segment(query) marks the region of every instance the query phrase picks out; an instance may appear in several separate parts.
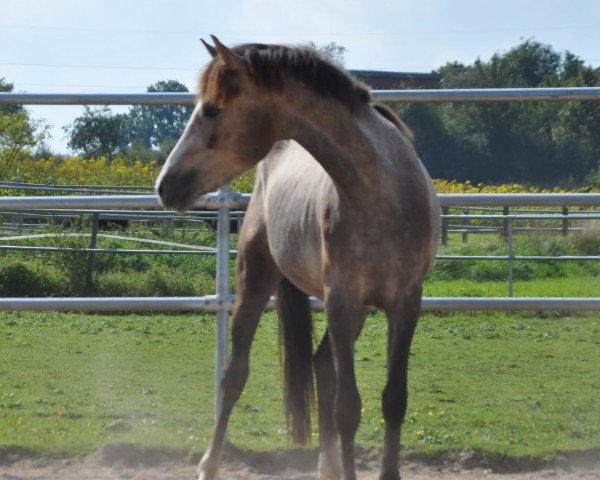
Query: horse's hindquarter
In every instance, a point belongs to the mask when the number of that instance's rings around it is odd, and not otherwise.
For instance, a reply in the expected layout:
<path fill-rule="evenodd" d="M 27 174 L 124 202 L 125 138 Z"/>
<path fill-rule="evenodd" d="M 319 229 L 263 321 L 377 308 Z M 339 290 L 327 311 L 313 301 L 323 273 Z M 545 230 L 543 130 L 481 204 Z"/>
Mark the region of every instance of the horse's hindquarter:
<path fill-rule="evenodd" d="M 420 284 L 430 263 L 436 234 L 432 216 L 436 214 L 437 204 L 427 186 L 429 180 L 415 155 L 410 168 L 420 179 L 407 181 L 402 176 L 387 179 L 395 185 L 360 193 L 359 202 L 348 202 L 338 192 L 329 176 L 310 154 L 295 142 L 283 142 L 261 165 L 263 203 L 268 240 L 273 257 L 283 275 L 308 294 L 323 298 L 325 285 L 334 282 L 353 292 L 367 304 L 383 306 L 407 289 Z"/>
<path fill-rule="evenodd" d="M 396 301 L 420 287 L 430 264 L 430 230 L 421 219 L 422 209 L 416 211 L 414 215 L 401 215 L 398 209 L 377 205 L 373 209 L 344 212 L 345 205 L 341 203 L 339 218 L 331 218 L 327 225 L 324 238 L 323 258 L 324 270 L 324 283 L 330 286 L 336 286 L 352 293 L 352 298 L 359 299 L 365 305 L 374 305 L 380 308 L 386 308 Z M 415 234 L 415 229 L 421 230 Z"/>
<path fill-rule="evenodd" d="M 400 135 L 395 127 L 389 130 L 375 128 L 373 135 L 381 158 L 372 160 L 372 170 L 363 188 L 346 196 L 340 195 L 337 210 L 330 211 L 324 238 L 324 269 L 327 283 L 341 284 L 366 304 L 386 308 L 401 298 L 420 288 L 435 255 L 439 233 L 439 204 L 430 178 L 410 142 L 404 135 Z"/>

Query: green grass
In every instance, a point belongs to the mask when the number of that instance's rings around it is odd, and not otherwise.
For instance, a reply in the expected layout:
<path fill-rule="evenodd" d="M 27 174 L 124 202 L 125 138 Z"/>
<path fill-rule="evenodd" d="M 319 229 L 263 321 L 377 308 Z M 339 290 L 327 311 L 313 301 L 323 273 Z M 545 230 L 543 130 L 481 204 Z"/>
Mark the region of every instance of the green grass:
<path fill-rule="evenodd" d="M 514 296 L 523 297 L 597 297 L 600 290 L 600 279 L 592 276 L 586 276 L 579 278 L 571 277 L 522 281 L 514 281 Z M 424 284 L 424 295 L 433 297 L 437 296 L 498 297 L 508 296 L 508 281 L 445 280 L 444 280 L 430 280 Z"/>
<path fill-rule="evenodd" d="M 205 447 L 212 427 L 213 393 L 214 319 L 209 315 L 111 315 L 0 313 L 0 446 L 19 446 L 45 454 L 92 452 L 103 444 L 120 442 L 198 451 Z M 402 441 L 409 450 L 424 453 L 458 449 L 476 449 L 491 454 L 539 457 L 559 451 L 600 447 L 600 411 L 596 402 L 600 395 L 600 315 L 542 317 L 525 314 L 427 315 L 421 319 L 411 353 L 409 408 Z M 229 424 L 230 439 L 239 446 L 258 450 L 290 447 L 282 407 L 276 321 L 274 313 L 266 313 L 260 325 L 252 355 L 250 380 Z M 386 324 L 382 314 L 372 314 L 356 346 L 357 373 L 365 411 L 356 441 L 362 445 L 381 445 L 383 428 L 379 401 L 385 377 Z M 323 316 L 316 315 L 316 331 L 324 330 Z"/>
<path fill-rule="evenodd" d="M 19 446 L 45 454 L 90 452 L 109 442 L 199 451 L 205 447 L 212 429 L 213 407 L 214 316 L 207 315 L 109 315 L 0 313 L 0 446 Z M 570 316 L 490 313 L 486 314 L 424 315 L 419 325 L 411 355 L 410 402 L 402 441 L 411 452 L 426 453 L 472 448 L 491 455 L 532 456 L 539 458 L 560 451 L 600 448 L 600 410 L 596 404 L 600 394 L 600 315 Z M 253 349 L 250 380 L 230 422 L 230 439 L 243 448 L 266 449 L 290 447 L 282 407 L 278 341 L 275 314 L 265 314 Z M 95 295 L 200 295 L 214 293 L 215 256 L 187 256 L 97 255 L 94 277 Z M 87 255 L 12 253 L 0 253 L 0 296 L 66 296 L 82 294 Z M 371 315 L 356 346 L 357 373 L 365 411 L 357 439 L 361 445 L 381 445 L 383 430 L 379 401 L 385 378 L 386 323 L 381 314 Z M 596 297 L 600 289 L 600 265 L 596 262 L 552 262 L 547 264 L 515 262 L 514 296 Z M 426 296 L 507 296 L 505 262 L 440 262 L 436 264 L 425 285 Z M 516 255 L 596 255 L 599 249 L 598 236 L 574 235 L 567 237 L 516 237 Z M 471 236 L 472 242 L 464 246 L 456 234 L 440 254 L 504 255 L 506 247 L 497 235 Z M 128 231 L 131 235 L 214 247 L 215 235 L 211 230 L 174 232 L 134 225 Z M 64 238 L 31 242 L 45 245 L 86 247 L 88 239 Z M 140 247 L 135 243 L 99 238 L 99 247 Z M 323 316 L 317 314 L 315 325 L 320 333 L 324 328 Z"/>

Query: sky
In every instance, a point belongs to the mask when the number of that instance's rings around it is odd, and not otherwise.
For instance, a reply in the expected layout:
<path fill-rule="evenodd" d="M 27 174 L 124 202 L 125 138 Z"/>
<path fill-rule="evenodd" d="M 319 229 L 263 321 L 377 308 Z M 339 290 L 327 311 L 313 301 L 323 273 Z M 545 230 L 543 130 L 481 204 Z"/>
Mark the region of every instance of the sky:
<path fill-rule="evenodd" d="M 594 67 L 600 65 L 600 0 L 412 0 L 301 0 L 216 0 L 0 0 L 0 77 L 14 85 L 14 91 L 34 93 L 116 93 L 145 92 L 147 86 L 160 80 L 175 79 L 194 91 L 199 71 L 210 58 L 199 41 L 215 33 L 225 45 L 249 42 L 291 44 L 313 43 L 324 45 L 333 42 L 346 48 L 345 61 L 346 68 L 411 72 L 429 72 L 452 60 L 468 64 L 479 58 L 486 61 L 496 52 L 503 53 L 528 38 L 548 44 L 561 53 L 567 49 Z M 62 127 L 69 124 L 83 112 L 83 107 L 53 106 L 28 107 L 34 118 L 44 118 L 52 127 L 48 146 L 55 152 L 67 153 L 67 139 Z M 128 111 L 128 107 L 111 107 L 114 112 Z"/>

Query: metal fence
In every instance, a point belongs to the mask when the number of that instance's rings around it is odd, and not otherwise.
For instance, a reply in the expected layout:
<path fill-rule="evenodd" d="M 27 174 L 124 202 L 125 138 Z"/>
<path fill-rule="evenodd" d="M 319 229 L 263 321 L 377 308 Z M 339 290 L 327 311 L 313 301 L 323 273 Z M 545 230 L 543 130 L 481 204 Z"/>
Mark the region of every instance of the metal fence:
<path fill-rule="evenodd" d="M 93 210 L 77 209 L 79 200 L 75 199 L 73 209 L 10 211 L 0 211 L 0 217 L 6 219 L 0 226 L 1 230 L 16 232 L 11 236 L 0 236 L 0 251 L 58 252 L 82 254 L 88 255 L 87 283 L 86 290 L 93 291 L 92 280 L 96 254 L 199 255 L 216 255 L 216 248 L 120 234 L 101 232 L 101 228 L 125 226 L 130 222 L 143 223 L 154 226 L 161 224 L 162 232 L 169 233 L 179 228 L 188 232 L 201 230 L 201 224 L 209 223 L 214 229 L 217 224 L 217 213 L 209 211 L 193 211 L 183 216 L 163 211 L 111 210 Z M 574 256 L 560 255 L 516 255 L 513 240 L 515 233 L 558 232 L 564 236 L 574 231 L 600 232 L 589 224 L 591 220 L 600 220 L 600 210 L 579 210 L 575 213 L 565 206 L 558 210 L 549 210 L 547 206 L 537 210 L 510 209 L 506 206 L 498 207 L 455 207 L 443 206 L 441 244 L 447 247 L 449 233 L 459 233 L 463 243 L 467 243 L 471 234 L 495 233 L 503 237 L 506 245 L 506 254 L 496 255 L 437 255 L 437 260 L 450 261 L 503 261 L 507 263 L 506 275 L 509 297 L 513 297 L 513 266 L 516 261 L 542 262 L 551 261 L 600 261 L 599 255 Z M 90 237 L 88 247 L 24 246 L 20 242 L 47 238 Z M 99 248 L 96 241 L 101 238 L 144 244 L 161 248 Z M 41 233 L 34 232 L 49 223 L 68 227 L 79 218 L 77 233 L 48 233 L 43 228 Z M 239 232 L 245 211 L 230 211 L 230 226 Z M 15 190 L 35 190 L 33 186 L 14 183 L 0 182 L 0 187 L 5 186 Z M 43 192 L 62 192 L 69 187 L 36 185 Z M 87 185 L 76 188 L 103 193 L 103 189 Z M 574 201 L 571 196 L 561 198 L 562 202 L 582 201 L 576 194 Z M 456 203 L 461 197 L 449 196 L 451 204 Z M 89 233 L 83 233 L 80 228 L 89 224 Z M 133 187 L 131 195 L 143 188 Z M 440 199 L 445 204 L 447 195 L 441 195 Z M 230 249 L 230 255 L 235 256 L 238 251 Z M 90 216 L 82 225 L 81 218 L 85 216 Z M 126 187 L 109 187 L 118 191 Z M 579 220 L 588 221 L 585 227 Z M 50 197 L 49 206 L 54 201 Z M 460 213 L 450 215 L 450 211 Z M 533 220 L 537 224 L 529 226 Z"/>
<path fill-rule="evenodd" d="M 229 262 L 232 252 L 229 246 L 231 208 L 245 209 L 250 199 L 250 195 L 229 192 L 226 186 L 217 192 L 200 197 L 196 202 L 195 208 L 217 209 L 217 294 L 213 297 L 203 297 L 190 300 L 184 310 L 190 310 L 192 304 L 195 310 L 221 313 L 224 319 L 233 303 L 228 287 Z M 19 212 L 39 209 L 57 211 L 70 211 L 77 209 L 101 210 L 107 212 L 123 209 L 161 209 L 157 197 L 153 195 L 101 195 L 89 196 L 0 197 L 0 210 Z M 556 298 L 552 299 L 508 298 L 474 298 L 452 297 L 450 298 L 423 299 L 423 310 L 443 310 L 448 311 L 469 310 L 565 310 L 569 311 L 594 310 L 600 311 L 600 298 Z M 557 206 L 600 207 L 600 193 L 585 194 L 439 194 L 438 198 L 443 208 L 536 206 L 540 207 Z M 32 310 L 38 310 L 44 305 L 48 307 L 61 305 L 59 310 L 98 311 L 100 305 L 104 305 L 108 311 L 121 310 L 153 311 L 157 310 L 178 311 L 181 300 L 171 301 L 154 298 L 137 298 L 128 303 L 124 298 L 100 300 L 91 298 L 69 299 L 53 299 L 46 301 L 42 299 L 0 299 L 0 310 L 27 310 L 29 304 Z M 530 218 L 563 219 L 562 215 L 549 215 L 532 216 L 510 215 L 467 215 L 471 219 L 495 219 L 508 223 L 508 251 L 506 256 L 452 257 L 438 256 L 442 259 L 455 258 L 471 260 L 504 260 L 508 262 L 509 280 L 513 262 L 521 260 L 539 261 L 544 259 L 561 260 L 600 260 L 599 256 L 581 257 L 531 257 L 515 255 L 512 248 L 513 222 L 519 219 Z M 570 215 L 569 219 L 586 218 L 600 219 L 600 215 L 587 214 L 583 215 Z M 512 279 L 509 283 L 509 297 L 512 297 Z M 314 306 L 320 304 L 313 299 Z M 447 219 L 456 217 L 448 214 Z"/>
<path fill-rule="evenodd" d="M 0 299 L 0 310 L 11 310 L 144 311 L 204 311 L 217 312 L 216 391 L 217 395 L 226 353 L 228 313 L 233 305 L 228 286 L 230 210 L 243 208 L 247 204 L 248 196 L 229 192 L 228 187 L 223 187 L 215 194 L 204 196 L 196 202 L 196 208 L 217 209 L 217 295 L 198 298 L 146 298 L 10 299 Z M 573 100 L 600 100 L 600 87 L 587 88 L 466 90 L 424 90 L 372 91 L 373 98 L 385 102 L 439 102 Z M 193 104 L 194 94 L 182 93 L 104 94 L 38 94 L 0 93 L 0 104 L 35 105 L 135 105 Z M 600 298 L 424 298 L 423 310 L 566 310 L 570 311 L 593 310 L 600 311 Z M 157 197 L 146 195 L 113 195 L 88 197 L 17 197 L 0 199 L 0 210 L 18 211 L 40 209 L 67 209 L 71 208 L 88 209 L 160 209 Z M 600 206 L 600 194 L 560 195 L 556 194 L 538 195 L 473 195 L 440 195 L 441 206 L 482 207 L 493 205 L 508 208 L 519 205 L 538 206 Z M 318 302 L 313 299 L 313 306 L 318 307 Z"/>

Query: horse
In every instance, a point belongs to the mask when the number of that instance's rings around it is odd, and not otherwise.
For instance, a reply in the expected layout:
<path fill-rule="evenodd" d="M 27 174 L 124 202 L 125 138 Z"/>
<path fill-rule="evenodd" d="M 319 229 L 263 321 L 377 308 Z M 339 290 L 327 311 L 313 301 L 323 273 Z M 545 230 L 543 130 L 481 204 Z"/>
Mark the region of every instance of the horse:
<path fill-rule="evenodd" d="M 200 480 L 216 479 L 229 416 L 248 379 L 250 348 L 262 313 L 271 295 L 276 292 L 284 359 L 284 400 L 286 416 L 293 440 L 304 445 L 311 437 L 310 411 L 316 389 L 319 436 L 318 478 L 355 480 L 354 440 L 361 416 L 361 401 L 355 378 L 353 346 L 365 322 L 366 310 L 372 306 L 384 310 L 388 320 L 387 377 L 381 400 L 385 428 L 381 480 L 399 479 L 400 432 L 407 406 L 407 367 L 410 345 L 420 312 L 423 282 L 437 250 L 439 226 L 439 206 L 431 180 L 414 149 L 409 128 L 388 108 L 374 103 L 367 87 L 312 49 L 277 45 L 245 44 L 228 48 L 212 35 L 214 46 L 203 41 L 212 58 L 201 73 L 194 112 L 157 178 L 156 190 L 164 206 L 182 212 L 192 207 L 198 195 L 210 192 L 257 164 L 254 189 L 239 237 L 236 298 L 232 315 L 231 351 L 222 379 L 217 416 L 211 441 L 199 464 Z M 322 299 L 327 320 L 327 331 L 313 353 L 309 295 Z"/>

